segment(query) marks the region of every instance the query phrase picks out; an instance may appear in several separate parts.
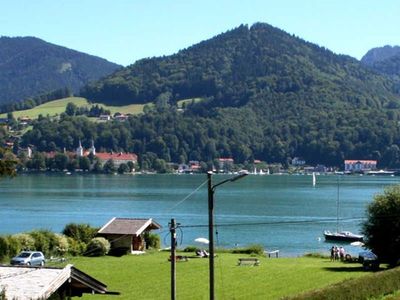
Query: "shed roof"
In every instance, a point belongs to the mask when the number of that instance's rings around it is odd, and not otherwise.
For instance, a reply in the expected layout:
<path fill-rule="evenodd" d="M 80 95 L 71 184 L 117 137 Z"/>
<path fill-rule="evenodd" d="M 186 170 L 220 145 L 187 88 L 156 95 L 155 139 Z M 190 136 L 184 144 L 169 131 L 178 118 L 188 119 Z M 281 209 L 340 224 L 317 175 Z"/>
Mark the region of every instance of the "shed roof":
<path fill-rule="evenodd" d="M 55 292 L 66 282 L 68 281 L 74 294 L 79 295 L 85 292 L 94 293 L 99 293 L 103 294 L 107 293 L 106 285 L 98 281 L 92 277 L 75 268 L 71 265 L 67 265 L 66 267 L 62 268 L 24 267 L 16 266 L 0 266 L 0 288 L 5 290 L 6 299 L 47 299 Z"/>
<path fill-rule="evenodd" d="M 135 235 L 137 236 L 147 229 L 160 229 L 161 225 L 151 219 L 125 218 L 117 218 L 115 217 L 107 223 L 97 232 L 100 234 L 112 234 L 131 235 Z"/>

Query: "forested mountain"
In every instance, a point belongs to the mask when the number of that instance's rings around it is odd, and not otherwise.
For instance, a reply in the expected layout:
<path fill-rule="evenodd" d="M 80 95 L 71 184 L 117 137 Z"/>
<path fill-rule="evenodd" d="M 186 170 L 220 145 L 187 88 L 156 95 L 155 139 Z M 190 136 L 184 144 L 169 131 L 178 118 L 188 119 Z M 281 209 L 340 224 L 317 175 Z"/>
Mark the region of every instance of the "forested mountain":
<path fill-rule="evenodd" d="M 378 48 L 374 48 L 370 50 L 365 54 L 361 60 L 362 63 L 368 66 L 374 70 L 382 74 L 386 74 L 392 76 L 400 76 L 400 46 L 385 46 Z"/>
<path fill-rule="evenodd" d="M 302 157 L 312 164 L 321 163 L 332 166 L 341 166 L 344 159 L 378 159 L 381 166 L 400 167 L 399 128 L 400 115 L 398 110 L 400 99 L 393 80 L 365 67 L 357 60 L 347 56 L 337 55 L 326 49 L 305 41 L 266 24 L 256 24 L 250 27 L 242 26 L 195 45 L 170 56 L 142 60 L 84 88 L 81 93 L 90 100 L 112 104 L 142 103 L 154 101 L 155 106 L 146 108 L 144 115 L 132 117 L 125 123 L 88 124 L 82 119 L 76 120 L 65 117 L 59 124 L 43 118 L 35 125 L 33 131 L 24 136 L 23 143 L 35 145 L 42 150 L 76 147 L 79 138 L 88 146 L 93 137 L 96 146 L 117 151 L 134 151 L 145 161 L 150 158 L 179 162 L 191 159 L 212 163 L 213 159 L 220 157 L 232 157 L 237 162 L 245 163 L 255 159 L 285 163 L 294 156 Z M 202 98 L 186 106 L 183 112 L 177 110 L 175 104 L 179 99 Z"/>
<path fill-rule="evenodd" d="M 37 38 L 31 37 L 0 37 L 0 104 L 9 103 L 24 100 L 29 97 L 33 97 L 58 90 L 67 88 L 74 92 L 78 91 L 83 85 L 89 82 L 100 78 L 111 73 L 120 67 L 119 65 L 109 62 L 104 59 L 86 54 L 63 47 L 48 43 Z"/>

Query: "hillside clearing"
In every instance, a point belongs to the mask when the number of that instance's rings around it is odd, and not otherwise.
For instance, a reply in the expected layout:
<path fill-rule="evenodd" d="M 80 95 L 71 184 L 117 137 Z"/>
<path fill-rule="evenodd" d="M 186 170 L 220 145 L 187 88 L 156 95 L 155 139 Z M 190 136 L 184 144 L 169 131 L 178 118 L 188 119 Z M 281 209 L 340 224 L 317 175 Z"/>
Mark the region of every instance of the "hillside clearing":
<path fill-rule="evenodd" d="M 125 114 L 138 114 L 142 113 L 144 108 L 145 104 L 134 104 L 123 106 L 108 106 L 103 104 L 95 103 L 92 104 L 87 101 L 87 99 L 79 97 L 69 97 L 48 102 L 28 110 L 14 111 L 13 114 L 15 118 L 24 117 L 28 117 L 32 119 L 36 119 L 39 115 L 48 116 L 46 115 L 53 116 L 59 115 L 65 111 L 67 104 L 71 102 L 80 107 L 87 107 L 89 108 L 93 105 L 97 105 L 111 111 L 111 114 L 118 112 Z M 6 113 L 0 115 L 0 118 L 8 117 Z"/>

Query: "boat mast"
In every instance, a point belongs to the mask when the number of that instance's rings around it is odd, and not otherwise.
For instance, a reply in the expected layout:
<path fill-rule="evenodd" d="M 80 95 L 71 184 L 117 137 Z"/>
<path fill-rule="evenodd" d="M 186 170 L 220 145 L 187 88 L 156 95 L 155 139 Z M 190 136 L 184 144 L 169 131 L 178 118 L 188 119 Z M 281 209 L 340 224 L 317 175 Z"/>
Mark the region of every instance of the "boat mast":
<path fill-rule="evenodd" d="M 337 204 L 337 217 L 336 232 L 339 232 L 339 204 L 340 206 L 339 197 L 340 181 L 340 175 L 338 175 L 337 182 L 337 202 L 336 200 Z"/>

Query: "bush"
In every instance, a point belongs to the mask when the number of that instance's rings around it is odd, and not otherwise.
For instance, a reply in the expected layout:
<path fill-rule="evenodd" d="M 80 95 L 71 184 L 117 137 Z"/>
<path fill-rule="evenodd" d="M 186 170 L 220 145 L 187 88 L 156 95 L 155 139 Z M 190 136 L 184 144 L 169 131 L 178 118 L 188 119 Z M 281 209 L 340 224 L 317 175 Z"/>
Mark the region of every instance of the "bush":
<path fill-rule="evenodd" d="M 21 250 L 21 246 L 18 240 L 13 237 L 11 235 L 7 237 L 8 243 L 8 255 L 9 257 L 13 257 L 17 255 Z"/>
<path fill-rule="evenodd" d="M 83 254 L 86 249 L 86 244 L 82 242 L 76 240 L 70 237 L 67 237 L 68 245 L 68 253 L 73 256 L 77 256 Z"/>
<path fill-rule="evenodd" d="M 88 244 L 86 250 L 84 254 L 86 256 L 102 256 L 106 255 L 109 251 L 110 249 L 110 245 L 109 241 L 102 237 L 96 237 L 98 238 L 93 238 Z"/>
<path fill-rule="evenodd" d="M 251 245 L 247 247 L 243 248 L 239 248 L 235 249 L 232 250 L 232 253 L 239 254 L 250 254 L 263 255 L 264 253 L 264 249 L 262 245 L 254 244 L 256 245 Z"/>
<path fill-rule="evenodd" d="M 68 223 L 64 228 L 62 232 L 63 234 L 76 240 L 77 241 L 82 242 L 86 244 L 89 243 L 90 240 L 94 238 L 98 230 L 98 228 L 92 227 L 88 224 L 84 224 Z"/>
<path fill-rule="evenodd" d="M 48 256 L 52 254 L 57 252 L 56 249 L 58 242 L 56 235 L 52 232 L 48 230 L 36 230 L 38 231 L 33 231 L 28 234 L 33 238 L 35 242 L 34 245 L 36 251 L 40 251 L 44 253 L 45 256 Z"/>
<path fill-rule="evenodd" d="M 144 236 L 145 241 L 146 245 L 146 249 L 159 249 L 161 244 L 160 238 L 159 235 L 146 232 Z"/>
<path fill-rule="evenodd" d="M 198 248 L 199 247 L 193 246 L 188 246 L 182 251 L 187 252 L 195 252 Z"/>
<path fill-rule="evenodd" d="M 7 238 L 3 236 L 0 236 L 0 261 L 5 259 L 8 255 L 9 243 Z"/>
<path fill-rule="evenodd" d="M 55 234 L 56 239 L 57 241 L 56 245 L 55 250 L 57 254 L 63 256 L 67 253 L 69 249 L 69 245 L 68 238 L 64 235 L 59 234 Z"/>
<path fill-rule="evenodd" d="M 21 250 L 34 250 L 35 245 L 35 241 L 33 237 L 31 235 L 24 233 L 19 233 L 21 234 L 16 234 L 12 236 L 14 240 L 18 241 Z"/>

